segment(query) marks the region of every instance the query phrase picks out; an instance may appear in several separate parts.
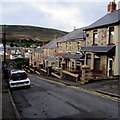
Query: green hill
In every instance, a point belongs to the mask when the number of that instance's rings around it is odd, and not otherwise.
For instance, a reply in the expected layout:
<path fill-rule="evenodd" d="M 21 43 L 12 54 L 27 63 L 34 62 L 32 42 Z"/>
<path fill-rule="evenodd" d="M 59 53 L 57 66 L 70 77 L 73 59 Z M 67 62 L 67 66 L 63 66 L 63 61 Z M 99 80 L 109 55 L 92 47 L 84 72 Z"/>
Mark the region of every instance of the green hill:
<path fill-rule="evenodd" d="M 61 37 L 67 34 L 68 32 L 58 30 L 54 29 L 39 27 L 31 26 L 15 25 L 6 25 L 6 35 L 7 43 L 14 43 L 14 42 L 22 46 L 27 45 L 24 43 L 30 44 L 31 41 L 32 45 L 34 43 L 39 44 L 41 44 L 45 43 L 44 44 L 53 40 L 53 39 Z M 1 26 L 3 28 L 1 24 L 0 28 L 1 30 Z"/>

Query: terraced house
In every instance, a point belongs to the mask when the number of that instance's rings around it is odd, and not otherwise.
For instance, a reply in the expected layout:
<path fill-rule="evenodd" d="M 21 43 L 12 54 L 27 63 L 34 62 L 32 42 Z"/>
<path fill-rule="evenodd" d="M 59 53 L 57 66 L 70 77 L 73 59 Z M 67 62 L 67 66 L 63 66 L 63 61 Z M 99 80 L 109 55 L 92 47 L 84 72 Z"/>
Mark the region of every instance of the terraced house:
<path fill-rule="evenodd" d="M 79 28 L 81 29 L 76 29 L 65 36 L 60 40 L 62 41 L 57 42 L 57 52 L 56 57 L 57 55 L 57 54 L 61 54 L 61 58 L 59 55 L 58 60 L 59 62 L 64 61 L 65 63 L 64 69 L 67 71 L 74 73 L 76 73 L 80 72 L 81 68 L 81 66 L 83 63 L 83 56 L 80 52 L 81 47 L 83 47 L 85 43 L 85 39 L 84 35 L 83 28 Z M 57 67 L 60 67 L 60 63 L 58 64 L 59 66 Z"/>
<path fill-rule="evenodd" d="M 30 66 L 35 69 L 40 70 L 42 68 L 43 69 L 44 68 L 43 72 L 44 71 L 46 71 L 47 67 L 50 66 L 54 66 L 55 62 L 54 54 L 55 54 L 57 45 L 56 42 L 60 39 L 54 39 L 54 40 L 50 42 L 42 47 L 35 50 L 33 54 L 31 55 L 30 60 Z"/>
<path fill-rule="evenodd" d="M 116 6 L 115 2 L 110 2 L 108 5 L 108 13 L 103 17 L 98 20 L 89 26 L 84 29 L 84 30 L 86 34 L 86 46 L 81 49 L 81 52 L 85 55 L 84 64 L 84 65 L 88 65 L 95 78 L 99 77 L 98 73 L 99 75 L 100 73 L 100 77 L 103 76 L 108 76 L 108 77 L 112 76 L 116 76 L 120 75 L 120 53 L 119 55 L 120 49 L 120 9 L 116 10 Z"/>
<path fill-rule="evenodd" d="M 84 38 L 83 29 L 75 29 L 75 30 L 71 32 L 63 37 L 56 39 L 51 42 L 50 42 L 44 46 L 42 48 L 37 50 L 31 55 L 30 60 L 30 64 L 34 69 L 38 69 L 38 70 L 42 69 L 42 71 L 47 72 L 48 67 L 51 66 L 55 73 L 57 72 L 60 76 L 60 72 L 62 63 L 64 63 L 64 70 L 68 71 L 69 72 L 79 74 L 79 73 L 81 70 L 81 66 L 83 63 L 83 57 L 84 57 L 80 52 L 81 47 L 83 47 L 85 42 Z"/>
<path fill-rule="evenodd" d="M 83 63 L 83 59 L 84 57 L 80 52 L 81 47 L 83 47 L 85 42 L 84 37 L 83 28 L 79 29 L 76 29 L 66 35 L 58 40 L 56 44 L 57 45 L 55 54 L 54 55 L 56 62 L 54 66 L 55 67 L 52 67 L 54 75 L 55 76 L 57 75 L 58 78 L 61 78 L 66 77 L 66 79 L 69 77 L 74 77 L 75 80 L 78 80 L 78 77 L 81 72 L 81 66 Z"/>
<path fill-rule="evenodd" d="M 77 29 L 74 30 L 63 37 L 56 39 L 42 47 L 41 49 L 37 51 L 31 56 L 30 63 L 33 67 L 38 69 L 39 70 L 43 69 L 42 70 L 47 73 L 49 71 L 48 68 L 51 67 L 53 75 L 58 77 L 60 78 L 66 76 L 64 75 L 68 75 L 66 79 L 69 75 L 71 80 L 74 76 L 77 80 L 79 80 L 84 83 L 90 80 L 91 79 L 95 79 L 112 78 L 115 76 L 120 76 L 120 53 L 119 55 L 120 49 L 120 9 L 116 10 L 116 3 L 113 1 L 108 4 L 108 13 L 104 16 L 90 25 L 86 27 Z"/>
<path fill-rule="evenodd" d="M 58 39 L 55 39 L 44 46 L 42 47 L 44 56 L 47 56 L 43 59 L 44 67 L 44 68 L 48 68 L 46 67 L 50 66 L 54 67 L 55 65 L 56 60 L 54 56 L 54 55 L 56 52 L 57 43 L 60 39 L 61 38 L 56 38 Z"/>
<path fill-rule="evenodd" d="M 42 49 L 40 47 L 39 49 L 35 49 L 31 55 L 30 56 L 29 63 L 30 67 L 33 67 L 34 69 L 38 68 L 40 63 L 41 63 L 42 59 Z"/>

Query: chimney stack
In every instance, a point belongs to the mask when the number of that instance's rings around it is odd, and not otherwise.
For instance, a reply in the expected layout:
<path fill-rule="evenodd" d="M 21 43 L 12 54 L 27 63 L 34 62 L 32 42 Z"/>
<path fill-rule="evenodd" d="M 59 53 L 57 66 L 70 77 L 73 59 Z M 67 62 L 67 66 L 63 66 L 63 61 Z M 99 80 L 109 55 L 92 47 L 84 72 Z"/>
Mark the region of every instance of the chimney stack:
<path fill-rule="evenodd" d="M 112 1 L 114 2 L 109 2 L 109 5 L 108 3 L 107 9 L 108 13 L 110 13 L 116 10 L 117 4 L 116 6 L 115 0 Z"/>

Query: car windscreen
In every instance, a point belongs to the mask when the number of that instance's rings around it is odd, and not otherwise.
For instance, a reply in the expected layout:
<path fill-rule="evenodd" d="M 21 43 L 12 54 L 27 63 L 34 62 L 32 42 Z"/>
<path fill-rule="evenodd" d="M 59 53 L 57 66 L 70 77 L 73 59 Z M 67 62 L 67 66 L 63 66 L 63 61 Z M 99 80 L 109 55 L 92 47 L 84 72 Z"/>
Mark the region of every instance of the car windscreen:
<path fill-rule="evenodd" d="M 20 73 L 13 73 L 12 75 L 12 79 L 13 81 L 18 80 L 23 80 L 27 78 L 26 73 L 24 72 Z"/>

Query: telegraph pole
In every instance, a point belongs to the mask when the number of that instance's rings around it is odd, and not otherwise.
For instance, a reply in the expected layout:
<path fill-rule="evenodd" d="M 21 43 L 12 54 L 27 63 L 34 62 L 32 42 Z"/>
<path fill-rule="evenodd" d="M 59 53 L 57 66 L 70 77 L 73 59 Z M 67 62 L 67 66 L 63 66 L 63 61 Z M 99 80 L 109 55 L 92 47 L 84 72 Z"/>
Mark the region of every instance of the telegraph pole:
<path fill-rule="evenodd" d="M 3 67 L 4 71 L 4 78 L 6 78 L 6 74 L 5 76 L 6 70 L 6 25 L 3 25 L 3 31 L 2 40 L 4 48 L 4 60 L 3 65 L 4 63 L 4 69 Z"/>

